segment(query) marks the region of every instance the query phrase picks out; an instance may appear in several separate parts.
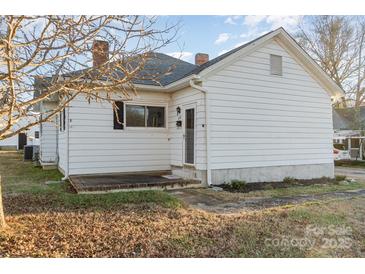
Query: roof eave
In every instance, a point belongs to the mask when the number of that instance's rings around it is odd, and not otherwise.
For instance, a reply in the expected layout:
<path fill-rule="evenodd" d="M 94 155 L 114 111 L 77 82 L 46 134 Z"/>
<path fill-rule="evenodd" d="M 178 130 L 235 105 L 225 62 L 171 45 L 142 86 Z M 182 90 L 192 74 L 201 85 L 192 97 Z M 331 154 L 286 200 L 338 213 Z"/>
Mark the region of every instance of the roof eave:
<path fill-rule="evenodd" d="M 157 86 L 138 84 L 134 84 L 135 88 L 139 90 L 146 90 L 160 92 L 173 92 L 175 91 L 189 86 L 189 84 L 190 80 L 196 78 L 196 75 L 194 74 L 188 76 L 178 80 L 165 86 Z"/>

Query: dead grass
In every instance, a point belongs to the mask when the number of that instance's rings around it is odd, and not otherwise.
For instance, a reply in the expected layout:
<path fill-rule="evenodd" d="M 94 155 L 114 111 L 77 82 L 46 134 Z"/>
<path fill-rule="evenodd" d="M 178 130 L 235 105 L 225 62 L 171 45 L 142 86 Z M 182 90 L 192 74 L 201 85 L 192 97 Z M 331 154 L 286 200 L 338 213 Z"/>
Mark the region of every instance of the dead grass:
<path fill-rule="evenodd" d="M 61 191 L 60 186 L 46 187 L 41 184 L 45 178 L 40 173 L 36 179 L 29 179 L 31 184 L 37 191 L 25 185 L 21 192 L 8 186 L 8 191 L 5 196 L 6 216 L 8 228 L 0 233 L 0 257 L 365 257 L 365 198 L 359 198 L 343 201 L 329 201 L 321 203 L 315 203 L 292 207 L 283 207 L 260 211 L 235 214 L 215 214 L 182 207 L 170 207 L 163 204 L 168 194 L 163 192 L 132 194 L 138 196 L 115 196 L 106 198 L 102 195 L 86 198 Z M 305 232 L 309 225 L 338 228 L 344 226 L 351 228 L 350 240 L 352 245 L 347 248 L 338 247 L 326 248 L 320 240 L 325 237 L 334 238 L 328 234 L 321 237 L 307 236 Z M 299 247 L 294 245 L 280 246 L 272 244 L 273 239 L 294 239 L 303 237 L 316 241 L 314 246 Z M 14 169 L 11 172 L 1 164 L 8 161 L 1 158 L 0 169 L 8 178 L 13 173 L 23 176 L 27 175 Z M 10 181 L 4 179 L 5 185 Z M 24 185 L 28 180 L 24 179 Z"/>
<path fill-rule="evenodd" d="M 123 206 L 110 210 L 96 211 L 87 209 L 58 211 L 50 209 L 39 212 L 7 215 L 7 221 L 11 229 L 1 234 L 0 243 L 0 254 L 4 257 L 131 257 L 361 257 L 365 255 L 364 231 L 365 199 L 354 199 L 349 201 L 333 202 L 288 208 L 278 208 L 261 212 L 226 215 L 211 214 L 191 209 L 170 209 L 150 204 Z M 347 248 L 325 248 L 319 238 L 314 248 L 308 246 L 301 248 L 294 246 L 275 246 L 267 243 L 267 239 L 293 239 L 305 237 L 305 229 L 312 224 L 322 227 L 332 227 L 351 226 L 351 246 Z"/>

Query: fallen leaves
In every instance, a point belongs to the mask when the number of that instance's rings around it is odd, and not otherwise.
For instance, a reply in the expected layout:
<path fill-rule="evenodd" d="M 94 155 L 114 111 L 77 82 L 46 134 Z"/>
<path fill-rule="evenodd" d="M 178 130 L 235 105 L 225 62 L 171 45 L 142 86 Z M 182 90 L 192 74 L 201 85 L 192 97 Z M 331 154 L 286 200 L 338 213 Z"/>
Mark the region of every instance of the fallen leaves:
<path fill-rule="evenodd" d="M 280 235 L 301 235 L 304 225 L 294 219 L 288 217 L 288 211 L 296 209 L 281 209 L 261 212 L 220 215 L 197 210 L 184 208 L 176 209 L 166 208 L 153 204 L 127 205 L 120 205 L 107 210 L 53 208 L 50 204 L 43 203 L 39 212 L 26 207 L 22 213 L 17 206 L 11 207 L 13 211 L 7 218 L 10 229 L 2 233 L 0 237 L 0 257 L 225 257 L 229 256 L 266 257 L 297 257 L 306 256 L 306 250 L 292 249 L 285 250 L 265 246 L 264 241 L 267 237 L 272 237 Z M 359 255 L 359 249 L 343 253 L 336 251 L 334 255 L 348 254 Z M 363 200 L 359 210 L 364 211 L 365 205 Z"/>

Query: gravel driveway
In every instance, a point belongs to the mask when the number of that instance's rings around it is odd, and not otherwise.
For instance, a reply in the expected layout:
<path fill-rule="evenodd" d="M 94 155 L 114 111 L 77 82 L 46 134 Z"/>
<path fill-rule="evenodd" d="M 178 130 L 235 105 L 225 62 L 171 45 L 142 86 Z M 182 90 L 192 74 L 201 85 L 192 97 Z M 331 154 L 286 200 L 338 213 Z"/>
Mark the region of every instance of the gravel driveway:
<path fill-rule="evenodd" d="M 168 192 L 193 208 L 215 213 L 236 213 L 242 211 L 262 210 L 262 209 L 288 205 L 294 205 L 309 202 L 314 202 L 333 199 L 351 199 L 355 197 L 365 197 L 365 189 L 332 192 L 328 193 L 314 194 L 306 194 L 287 197 L 274 198 L 254 197 L 231 201 L 228 199 L 224 199 L 215 195 L 215 191 L 211 189 L 184 189 L 180 190 L 173 190 Z M 229 197 L 229 193 L 227 193 L 227 197 Z"/>
<path fill-rule="evenodd" d="M 338 166 L 339 167 L 335 167 L 335 174 L 338 175 L 343 175 L 349 178 L 357 179 L 358 180 L 365 181 L 365 169 L 361 168 L 342 167 Z"/>

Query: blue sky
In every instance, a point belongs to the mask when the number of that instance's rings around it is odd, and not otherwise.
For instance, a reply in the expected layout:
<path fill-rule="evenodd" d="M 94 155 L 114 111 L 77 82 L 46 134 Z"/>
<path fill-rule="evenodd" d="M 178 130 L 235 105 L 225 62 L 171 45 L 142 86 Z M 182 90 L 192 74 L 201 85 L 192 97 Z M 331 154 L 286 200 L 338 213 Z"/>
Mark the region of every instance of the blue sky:
<path fill-rule="evenodd" d="M 250 15 L 248 16 L 169 16 L 163 19 L 171 22 L 175 22 L 179 21 L 181 25 L 177 42 L 166 47 L 161 51 L 168 54 L 182 59 L 189 62 L 194 62 L 194 55 L 198 52 L 208 53 L 211 59 L 251 40 L 271 30 L 281 26 L 290 32 L 295 32 L 298 21 L 302 18 L 299 16 L 265 16 L 261 15 L 255 16 Z"/>

